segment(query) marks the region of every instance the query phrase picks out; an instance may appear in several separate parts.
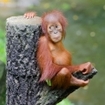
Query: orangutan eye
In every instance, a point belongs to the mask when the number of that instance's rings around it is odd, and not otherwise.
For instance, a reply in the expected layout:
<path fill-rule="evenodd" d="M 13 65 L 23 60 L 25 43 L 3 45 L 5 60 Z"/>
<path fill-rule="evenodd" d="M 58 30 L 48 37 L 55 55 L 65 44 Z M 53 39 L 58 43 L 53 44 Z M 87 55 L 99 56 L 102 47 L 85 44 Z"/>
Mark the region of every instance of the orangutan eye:
<path fill-rule="evenodd" d="M 55 27 L 56 28 L 58 28 L 57 24 Z"/>
<path fill-rule="evenodd" d="M 49 28 L 49 29 L 53 30 L 54 28 L 54 26 L 52 24 Z"/>
<path fill-rule="evenodd" d="M 51 29 L 51 26 L 49 26 L 49 29 Z"/>

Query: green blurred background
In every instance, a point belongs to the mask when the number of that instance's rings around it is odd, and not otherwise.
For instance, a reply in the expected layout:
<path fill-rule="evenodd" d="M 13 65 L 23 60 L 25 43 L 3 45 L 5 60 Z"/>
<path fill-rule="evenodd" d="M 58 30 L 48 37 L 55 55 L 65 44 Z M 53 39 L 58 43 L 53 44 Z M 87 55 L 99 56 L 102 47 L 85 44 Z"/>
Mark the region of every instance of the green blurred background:
<path fill-rule="evenodd" d="M 90 81 L 89 85 L 83 88 L 81 88 L 76 91 L 69 96 L 68 95 L 68 99 L 66 99 L 62 102 L 58 104 L 61 105 L 104 105 L 105 103 L 105 83 L 104 85 L 105 77 L 105 73 L 104 69 L 105 65 L 105 18 L 105 0 L 0 0 L 0 105 L 5 105 L 5 93 L 6 89 L 5 82 L 5 76 L 6 72 L 5 68 L 6 62 L 6 28 L 5 30 L 6 18 L 7 18 L 11 16 L 22 15 L 27 11 L 36 11 L 39 16 L 40 16 L 45 12 L 56 9 L 62 11 L 65 15 L 68 20 L 67 34 L 65 39 L 64 40 L 65 47 L 72 53 L 73 57 L 73 62 L 74 64 L 78 64 L 89 61 L 93 64 L 98 71 L 98 74 Z"/>

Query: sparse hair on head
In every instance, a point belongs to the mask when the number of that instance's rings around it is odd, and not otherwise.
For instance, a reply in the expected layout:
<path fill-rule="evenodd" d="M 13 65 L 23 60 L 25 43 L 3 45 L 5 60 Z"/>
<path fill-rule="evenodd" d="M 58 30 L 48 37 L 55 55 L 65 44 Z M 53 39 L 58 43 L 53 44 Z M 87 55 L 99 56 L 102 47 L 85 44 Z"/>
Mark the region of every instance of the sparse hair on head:
<path fill-rule="evenodd" d="M 67 20 L 61 12 L 57 10 L 53 10 L 53 11 L 45 13 L 42 17 L 42 29 L 44 33 L 48 33 L 45 31 L 47 31 L 47 27 L 48 23 L 53 22 L 61 22 L 59 23 L 63 26 L 62 27 L 65 34 L 65 29 L 67 25 Z"/>

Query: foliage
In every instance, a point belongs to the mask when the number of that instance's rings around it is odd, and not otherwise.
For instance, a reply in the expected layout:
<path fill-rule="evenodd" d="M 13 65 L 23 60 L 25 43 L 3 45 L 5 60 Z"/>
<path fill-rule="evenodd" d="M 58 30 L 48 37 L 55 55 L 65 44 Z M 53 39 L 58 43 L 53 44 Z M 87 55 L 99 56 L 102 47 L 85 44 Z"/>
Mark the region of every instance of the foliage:
<path fill-rule="evenodd" d="M 71 103 L 67 98 L 65 99 L 56 105 L 73 105 L 75 104 Z"/>
<path fill-rule="evenodd" d="M 6 43 L 5 36 L 5 32 L 4 27 L 5 29 L 4 25 L 5 27 L 4 20 L 2 19 L 0 19 L 0 105 L 5 105 L 5 90 L 6 92 L 5 81 L 6 77 L 5 76 L 5 68 L 4 61 L 6 64 Z"/>
<path fill-rule="evenodd" d="M 6 52 L 5 43 L 6 45 L 5 37 L 5 33 L 3 29 L 0 29 L 0 60 L 4 62 L 6 62 Z"/>
<path fill-rule="evenodd" d="M 4 31 L 0 29 L 0 60 L 4 62 L 6 62 L 6 55 L 5 46 L 5 42 L 6 42 L 4 37 L 5 33 Z M 3 72 L 4 68 L 3 70 L 2 66 L 0 66 L 0 79 L 2 76 Z"/>
<path fill-rule="evenodd" d="M 1 75 L 0 80 L 0 105 L 5 105 L 5 90 L 6 92 L 5 81 L 6 78 L 5 74 L 6 76 L 5 65 L 4 63 L 0 61 L 0 72 L 2 71 L 2 74 L 0 73 L 0 77 Z"/>

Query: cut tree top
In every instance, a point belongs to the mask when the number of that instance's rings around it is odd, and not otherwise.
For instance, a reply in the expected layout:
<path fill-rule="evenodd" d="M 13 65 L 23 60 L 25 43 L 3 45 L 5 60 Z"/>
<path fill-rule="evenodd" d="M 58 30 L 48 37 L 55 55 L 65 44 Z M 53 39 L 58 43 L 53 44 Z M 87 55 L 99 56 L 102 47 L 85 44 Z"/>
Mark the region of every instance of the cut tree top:
<path fill-rule="evenodd" d="M 28 19 L 23 16 L 13 16 L 7 19 L 7 23 L 9 23 L 15 25 L 40 25 L 42 20 L 41 19 L 41 18 L 36 16 L 33 18 Z"/>

